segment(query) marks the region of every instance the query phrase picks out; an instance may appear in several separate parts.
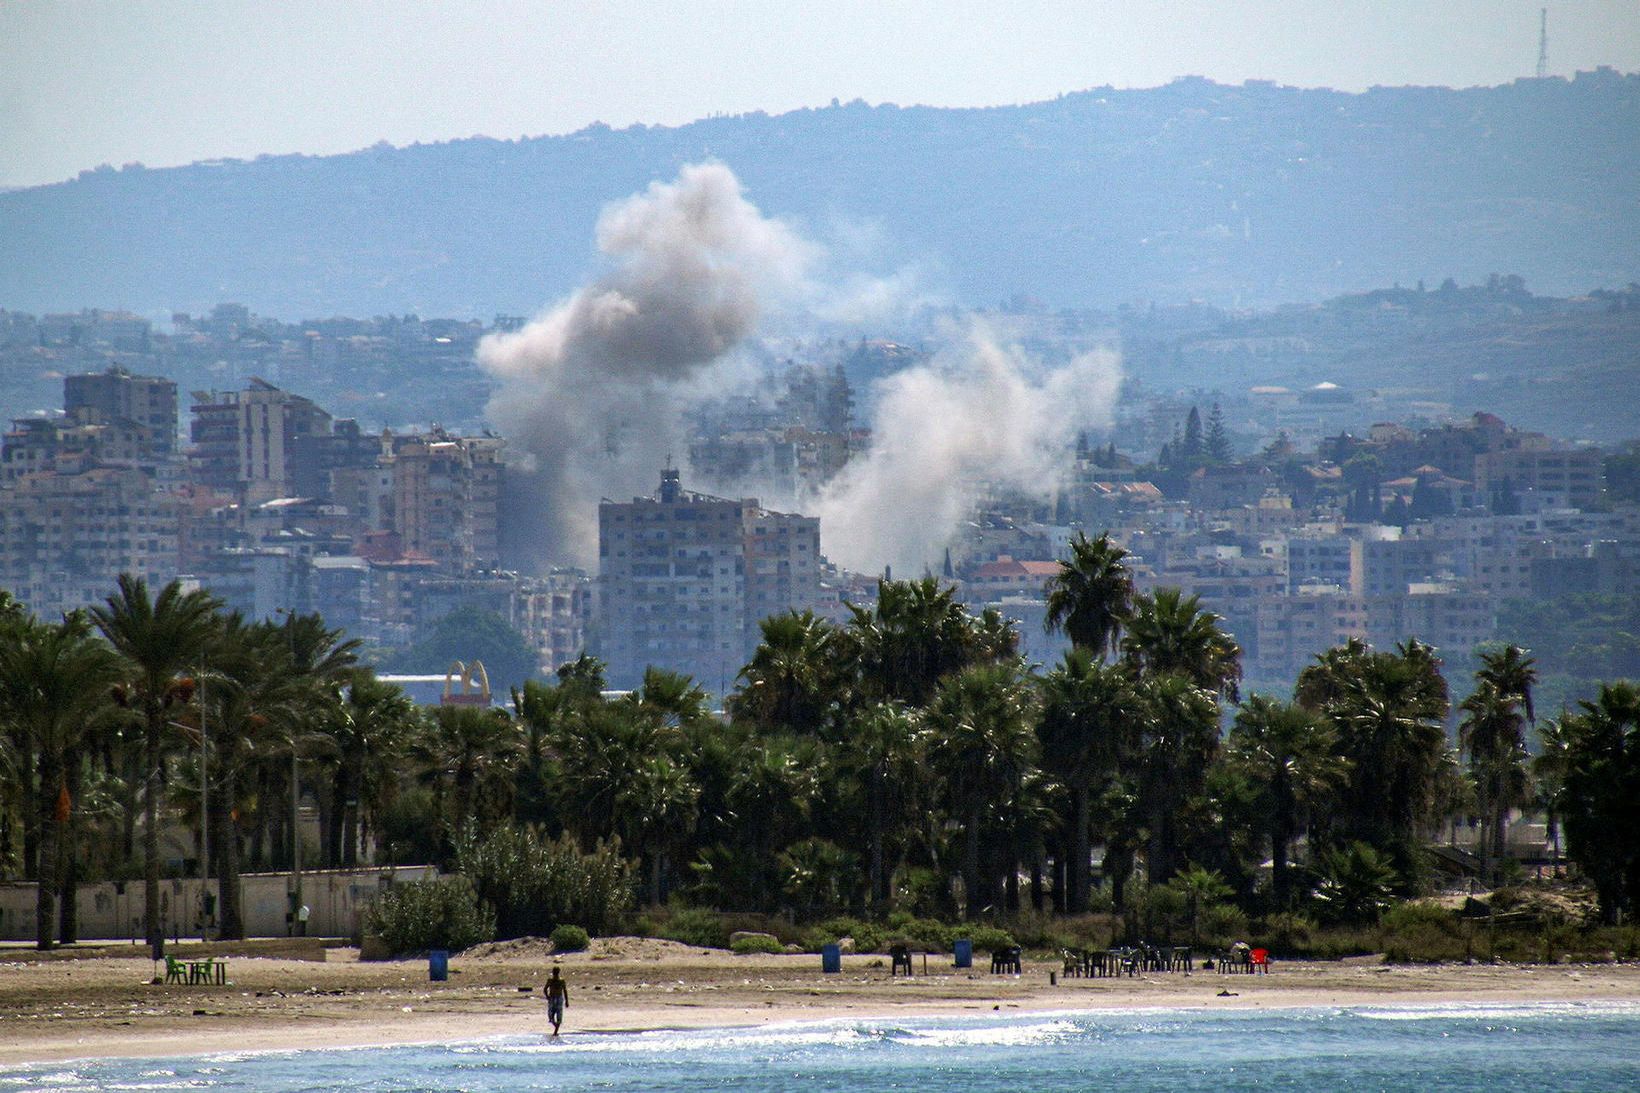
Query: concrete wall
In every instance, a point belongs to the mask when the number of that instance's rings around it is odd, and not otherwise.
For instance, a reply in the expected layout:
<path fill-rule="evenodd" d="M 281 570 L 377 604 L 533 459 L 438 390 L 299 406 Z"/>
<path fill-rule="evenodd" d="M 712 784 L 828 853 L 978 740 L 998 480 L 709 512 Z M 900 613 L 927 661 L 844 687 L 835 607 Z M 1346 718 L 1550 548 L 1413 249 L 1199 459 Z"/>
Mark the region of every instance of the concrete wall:
<path fill-rule="evenodd" d="M 437 877 L 437 869 L 431 866 L 385 866 L 347 870 L 302 872 L 302 900 L 311 909 L 307 930 L 309 936 L 358 937 L 363 909 L 381 891 L 395 884 Z M 140 940 L 144 915 L 143 883 L 139 879 L 118 885 L 112 881 L 79 886 L 79 935 L 82 940 Z M 284 872 L 241 876 L 242 904 L 246 937 L 287 936 L 292 928 L 286 917 L 289 907 L 290 876 Z M 197 878 L 161 880 L 160 915 L 167 938 L 200 936 L 202 921 L 201 881 Z M 0 940 L 29 941 L 36 937 L 36 886 L 32 883 L 0 883 Z M 217 886 L 213 880 L 207 890 L 214 894 Z"/>

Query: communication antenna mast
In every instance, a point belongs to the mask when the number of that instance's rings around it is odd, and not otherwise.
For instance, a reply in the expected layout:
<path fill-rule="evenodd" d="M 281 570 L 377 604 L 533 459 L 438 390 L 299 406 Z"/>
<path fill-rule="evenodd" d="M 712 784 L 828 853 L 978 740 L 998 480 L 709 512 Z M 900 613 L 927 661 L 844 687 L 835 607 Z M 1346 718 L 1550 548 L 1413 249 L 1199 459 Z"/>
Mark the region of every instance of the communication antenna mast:
<path fill-rule="evenodd" d="M 1546 79 L 1548 72 L 1547 34 L 1547 9 L 1543 7 L 1540 11 L 1540 40 L 1536 71 L 1537 79 Z"/>

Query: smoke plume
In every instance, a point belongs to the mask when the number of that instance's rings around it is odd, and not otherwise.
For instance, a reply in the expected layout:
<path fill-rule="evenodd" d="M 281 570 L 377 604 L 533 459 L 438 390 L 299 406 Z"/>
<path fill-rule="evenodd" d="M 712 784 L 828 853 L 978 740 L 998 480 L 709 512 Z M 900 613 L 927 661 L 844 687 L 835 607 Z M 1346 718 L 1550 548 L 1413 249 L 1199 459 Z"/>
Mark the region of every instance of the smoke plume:
<path fill-rule="evenodd" d="M 847 568 L 871 573 L 890 563 L 907 576 L 937 565 L 983 488 L 992 487 L 1048 497 L 1059 483 L 1078 430 L 1108 428 L 1122 374 L 1115 354 L 1102 350 L 1085 353 L 1058 367 L 1048 367 L 1000 340 L 985 325 L 976 323 L 925 364 L 895 374 L 880 382 L 873 419 L 871 451 L 851 462 L 827 488 L 819 505 L 823 549 L 832 560 Z"/>
<path fill-rule="evenodd" d="M 677 434 L 679 405 L 710 382 L 710 372 L 753 332 L 766 305 L 799 292 L 820 250 L 747 202 L 733 173 L 721 164 L 686 165 L 673 183 L 654 183 L 645 192 L 607 207 L 597 225 L 597 245 L 608 261 L 604 273 L 516 332 L 487 336 L 478 347 L 479 364 L 502 382 L 487 410 L 517 452 L 525 453 L 509 495 L 532 498 L 529 515 L 539 530 L 530 537 L 540 559 L 590 561 L 596 557 L 598 499 L 621 499 L 653 490 L 662 462 L 684 448 Z"/>
<path fill-rule="evenodd" d="M 492 335 L 479 343 L 479 363 L 501 382 L 487 412 L 509 441 L 509 521 L 524 528 L 535 560 L 594 563 L 597 543 L 597 501 L 651 492 L 663 461 L 686 454 L 679 412 L 703 397 L 757 384 L 759 365 L 739 349 L 772 309 L 802 310 L 813 317 L 882 315 L 916 298 L 916 277 L 907 271 L 885 280 L 826 269 L 827 252 L 750 204 L 727 166 L 706 164 L 684 167 L 677 178 L 607 207 L 597 224 L 597 244 L 606 261 L 601 274 L 516 332 Z M 1106 427 L 1120 378 L 1116 358 L 1100 350 L 1055 367 L 1045 366 L 977 324 L 954 335 L 928 363 L 891 375 L 876 390 L 872 447 L 832 481 L 818 501 L 824 551 L 839 564 L 870 573 L 889 563 L 909 573 L 938 562 L 982 489 L 999 488 L 1046 496 L 1056 487 L 1078 429 Z"/>

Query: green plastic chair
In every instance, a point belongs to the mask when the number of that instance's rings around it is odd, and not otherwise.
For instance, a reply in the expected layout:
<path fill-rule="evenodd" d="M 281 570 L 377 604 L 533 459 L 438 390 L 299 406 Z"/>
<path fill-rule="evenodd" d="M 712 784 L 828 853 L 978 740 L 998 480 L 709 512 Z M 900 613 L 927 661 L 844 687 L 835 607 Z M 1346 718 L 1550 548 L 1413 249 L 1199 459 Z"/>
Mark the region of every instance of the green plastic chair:
<path fill-rule="evenodd" d="M 182 983 L 186 981 L 187 970 L 183 963 L 174 957 L 165 955 L 166 970 L 165 983 Z"/>

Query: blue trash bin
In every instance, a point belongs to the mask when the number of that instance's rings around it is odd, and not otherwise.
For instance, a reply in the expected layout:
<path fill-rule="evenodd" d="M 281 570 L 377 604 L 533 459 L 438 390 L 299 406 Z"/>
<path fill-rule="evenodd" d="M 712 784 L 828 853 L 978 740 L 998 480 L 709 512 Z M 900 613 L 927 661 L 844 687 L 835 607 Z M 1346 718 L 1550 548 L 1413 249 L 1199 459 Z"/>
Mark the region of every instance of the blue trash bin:
<path fill-rule="evenodd" d="M 448 980 L 448 950 L 431 950 L 429 954 L 429 975 L 430 981 L 440 982 Z"/>
<path fill-rule="evenodd" d="M 967 938 L 959 938 L 954 941 L 953 949 L 954 953 L 954 967 L 960 969 L 972 968 L 972 940 Z"/>
<path fill-rule="evenodd" d="M 822 974 L 841 973 L 841 959 L 840 944 L 833 943 L 822 946 Z"/>

